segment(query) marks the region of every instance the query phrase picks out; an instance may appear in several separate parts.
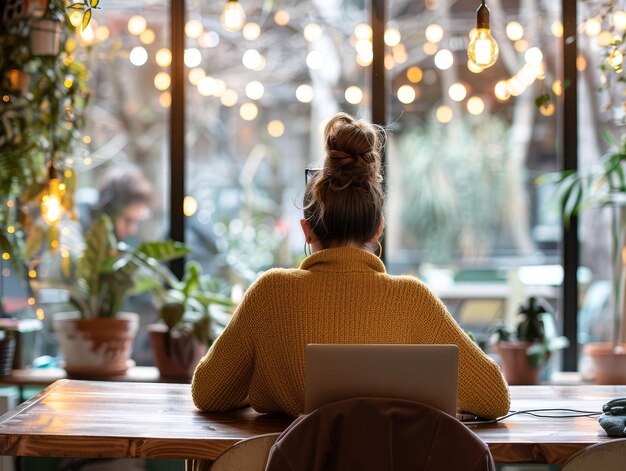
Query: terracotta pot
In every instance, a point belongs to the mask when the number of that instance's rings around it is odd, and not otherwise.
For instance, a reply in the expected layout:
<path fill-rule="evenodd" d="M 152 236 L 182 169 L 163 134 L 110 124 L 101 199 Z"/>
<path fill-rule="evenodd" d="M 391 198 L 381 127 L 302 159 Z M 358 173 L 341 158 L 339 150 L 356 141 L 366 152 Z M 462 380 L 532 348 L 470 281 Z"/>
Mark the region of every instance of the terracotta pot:
<path fill-rule="evenodd" d="M 31 42 L 31 51 L 34 56 L 55 56 L 59 54 L 61 37 L 61 22 L 49 19 L 41 19 L 33 23 L 30 36 Z"/>
<path fill-rule="evenodd" d="M 69 376 L 94 378 L 121 375 L 127 371 L 132 350 L 133 342 L 139 326 L 139 316 L 134 313 L 118 313 L 116 317 L 108 318 L 101 318 L 81 319 L 77 313 L 57 313 L 53 319 L 53 326 L 60 350 L 65 360 L 65 369 Z"/>
<path fill-rule="evenodd" d="M 152 324 L 148 326 L 149 333 L 154 355 L 155 363 L 160 372 L 160 376 L 165 378 L 187 380 L 191 379 L 196 366 L 202 358 L 207 353 L 207 346 L 200 344 L 196 338 L 189 332 L 185 330 L 174 330 L 167 334 L 167 327 L 163 324 Z"/>
<path fill-rule="evenodd" d="M 600 384 L 626 384 L 626 344 L 622 344 L 621 351 L 616 353 L 612 343 L 591 343 L 584 345 L 584 352 L 591 359 L 592 367 L 591 375 L 595 383 Z"/>
<path fill-rule="evenodd" d="M 516 385 L 539 384 L 540 378 L 541 368 L 533 367 L 529 365 L 526 353 L 526 349 L 532 344 L 528 342 L 519 342 L 511 343 L 501 342 L 496 345 L 496 349 L 501 359 L 506 380 L 511 385 Z"/>

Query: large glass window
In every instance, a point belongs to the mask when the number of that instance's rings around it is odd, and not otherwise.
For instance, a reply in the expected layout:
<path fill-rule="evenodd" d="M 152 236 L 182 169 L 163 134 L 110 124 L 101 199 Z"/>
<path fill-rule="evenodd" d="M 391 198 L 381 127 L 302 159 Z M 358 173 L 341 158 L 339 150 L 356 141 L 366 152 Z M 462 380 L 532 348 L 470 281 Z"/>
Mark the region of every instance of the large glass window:
<path fill-rule="evenodd" d="M 483 330 L 497 317 L 512 321 L 518 303 L 531 293 L 546 298 L 557 308 L 563 276 L 560 260 L 561 218 L 551 199 L 553 187 L 535 184 L 538 176 L 560 169 L 557 157 L 557 123 L 563 90 L 561 49 L 562 33 L 560 4 L 552 2 L 490 1 L 492 32 L 499 45 L 499 58 L 493 67 L 480 71 L 469 66 L 466 51 L 480 2 L 378 0 L 385 6 L 387 21 L 384 33 L 388 140 L 385 171 L 387 192 L 385 254 L 389 272 L 417 274 L 443 297 L 451 311 L 468 328 Z M 219 21 L 225 2 L 186 1 L 184 58 L 186 95 L 185 110 L 186 177 L 185 188 L 186 242 L 206 271 L 246 286 L 263 270 L 275 266 L 295 266 L 304 255 L 304 239 L 299 230 L 305 166 L 319 166 L 323 156 L 322 131 L 325 120 L 340 110 L 371 120 L 373 41 L 369 0 L 317 0 L 282 2 L 241 1 L 246 17 L 241 29 L 229 32 Z M 93 90 L 82 150 L 70 157 L 80 185 L 76 198 L 84 216 L 98 200 L 98 182 L 109 167 L 137 166 L 152 185 L 155 197 L 150 218 L 140 225 L 137 239 L 166 238 L 170 218 L 168 124 L 172 96 L 170 71 L 169 2 L 148 0 L 129 6 L 126 2 L 110 1 L 97 10 L 88 29 L 77 37 L 77 47 L 91 74 L 90 85 Z M 579 96 L 581 165 L 598 159 L 606 147 L 595 131 L 624 113 L 620 100 L 614 101 L 608 114 L 598 114 L 606 93 L 597 95 L 602 34 L 595 35 L 580 33 Z M 591 281 L 610 279 L 608 231 L 591 230 L 609 224 L 606 213 L 591 210 L 582 218 L 583 264 L 593 276 L 582 276 L 583 296 Z M 500 304 L 464 310 L 463 303 L 470 298 L 497 299 Z M 606 335 L 583 323 L 583 338 L 590 339 Z M 580 17 L 596 14 L 581 1 Z M 537 107 L 536 98 L 547 95 L 550 99 Z"/>
<path fill-rule="evenodd" d="M 103 180 L 115 168 L 125 172 L 131 166 L 138 167 L 145 178 L 151 183 L 153 198 L 150 217 L 142 217 L 136 232 L 131 230 L 134 242 L 166 237 L 166 229 L 169 216 L 168 199 L 168 109 L 170 104 L 169 87 L 169 35 L 168 2 L 150 1 L 131 7 L 124 2 L 108 2 L 105 7 L 96 11 L 87 29 L 77 34 L 78 58 L 84 62 L 90 74 L 89 85 L 91 92 L 88 117 L 83 139 L 84 147 L 78 155 L 71 156 L 80 187 L 76 197 L 83 221 L 87 223 L 101 196 L 97 190 L 104 184 Z"/>
<path fill-rule="evenodd" d="M 482 70 L 468 62 L 467 49 L 479 2 L 408 2 L 389 1 L 390 16 L 385 36 L 387 45 L 385 61 L 391 87 L 389 120 L 392 132 L 387 151 L 388 190 L 386 243 L 389 271 L 416 273 L 443 297 L 451 311 L 469 328 L 483 330 L 497 317 L 503 316 L 512 321 L 519 302 L 530 293 L 546 297 L 557 308 L 557 287 L 563 281 L 559 258 L 560 220 L 557 214 L 549 214 L 545 202 L 553 189 L 535 185 L 539 175 L 557 170 L 557 106 L 562 87 L 559 71 L 560 12 L 557 4 L 532 2 L 489 2 L 492 33 L 499 45 L 499 58 L 493 67 Z M 469 298 L 498 299 L 503 302 L 466 313 L 460 306 Z M 546 92 L 553 96 L 550 102 L 538 108 L 535 99 Z"/>
<path fill-rule="evenodd" d="M 293 2 L 243 2 L 246 18 L 240 31 L 227 31 L 219 21 L 224 2 L 188 2 L 185 59 L 187 79 L 186 142 L 188 151 L 186 239 L 194 251 L 193 255 L 211 272 L 247 283 L 261 270 L 274 266 L 294 266 L 303 255 L 304 239 L 299 230 L 305 166 L 319 166 L 323 155 L 321 131 L 325 120 L 341 110 L 368 118 L 371 104 L 368 66 L 372 60 L 372 31 L 368 23 L 368 6 L 361 1 L 330 2 L 317 0 Z"/>
<path fill-rule="evenodd" d="M 621 59 L 612 67 L 609 59 L 613 49 L 611 45 L 615 40 L 619 46 L 626 26 L 623 2 L 608 2 L 602 5 L 595 2 L 578 2 L 578 42 L 579 46 L 577 62 L 578 76 L 578 106 L 579 140 L 578 165 L 585 173 L 596 172 L 604 155 L 616 147 L 603 137 L 604 133 L 614 136 L 616 143 L 623 140 L 624 111 L 624 85 L 621 68 Z M 616 208 L 611 204 L 602 208 L 592 204 L 579 215 L 579 234 L 581 245 L 581 263 L 590 269 L 592 281 L 587 288 L 579 319 L 579 341 L 584 342 L 610 342 L 613 337 L 612 313 L 613 297 L 612 276 L 613 256 L 611 234 L 612 217 L 618 217 Z M 605 188 L 604 182 L 598 182 Z"/>

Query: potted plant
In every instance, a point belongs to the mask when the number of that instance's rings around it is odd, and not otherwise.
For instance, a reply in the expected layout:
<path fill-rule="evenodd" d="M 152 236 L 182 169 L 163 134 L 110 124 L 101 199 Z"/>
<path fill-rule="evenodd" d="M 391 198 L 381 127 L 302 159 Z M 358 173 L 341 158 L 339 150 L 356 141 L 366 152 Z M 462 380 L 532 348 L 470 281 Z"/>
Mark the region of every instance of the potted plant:
<path fill-rule="evenodd" d="M 221 280 L 202 273 L 202 268 L 197 261 L 188 261 L 185 266 L 185 273 L 181 281 L 177 282 L 158 293 L 161 301 L 160 318 L 162 322 L 153 324 L 148 327 L 156 364 L 162 377 L 185 379 L 191 378 L 195 367 L 217 335 L 213 320 L 220 324 L 219 312 L 233 307 L 234 303 L 228 295 L 229 286 Z"/>
<path fill-rule="evenodd" d="M 497 337 L 496 349 L 501 358 L 505 377 L 509 384 L 539 384 L 541 372 L 546 366 L 554 351 L 565 348 L 570 344 L 566 337 L 557 335 L 556 323 L 548 303 L 531 296 L 525 303 L 521 305 L 518 312 L 522 317 L 514 332 L 507 326 L 501 323 L 496 324 L 492 329 Z"/>
<path fill-rule="evenodd" d="M 65 363 L 65 368 L 69 375 L 94 377 L 119 375 L 126 371 L 132 348 L 133 339 L 139 327 L 138 314 L 121 312 L 122 304 L 128 295 L 148 291 L 156 282 L 174 285 L 178 280 L 162 262 L 183 256 L 190 251 L 184 246 L 171 241 L 145 243 L 137 249 L 116 240 L 110 216 L 103 214 L 92 225 L 86 235 L 85 246 L 74 267 L 62 256 L 56 277 L 46 277 L 46 287 L 61 288 L 68 292 L 70 302 L 77 308 L 77 312 L 57 313 L 53 319 L 53 326 Z"/>
<path fill-rule="evenodd" d="M 556 195 L 561 205 L 563 216 L 567 221 L 587 207 L 605 207 L 611 210 L 612 267 L 613 323 L 611 343 L 591 343 L 584 345 L 584 352 L 591 358 L 594 381 L 603 384 L 626 384 L 626 345 L 624 337 L 625 320 L 624 303 L 626 276 L 624 268 L 623 252 L 626 235 L 626 171 L 624 167 L 626 160 L 626 136 L 619 143 L 611 133 L 603 130 L 603 137 L 610 146 L 610 150 L 604 155 L 597 166 L 582 168 L 577 171 L 566 171 L 541 177 L 540 183 L 550 182 L 556 184 Z"/>

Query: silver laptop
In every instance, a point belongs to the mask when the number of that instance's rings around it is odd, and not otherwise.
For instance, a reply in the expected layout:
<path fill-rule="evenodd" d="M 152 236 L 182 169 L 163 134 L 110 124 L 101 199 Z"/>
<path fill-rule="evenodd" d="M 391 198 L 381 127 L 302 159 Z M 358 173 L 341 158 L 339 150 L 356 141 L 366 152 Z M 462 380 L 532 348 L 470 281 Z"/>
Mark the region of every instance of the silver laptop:
<path fill-rule="evenodd" d="M 378 397 L 404 399 L 424 403 L 441 410 L 455 417 L 457 400 L 458 360 L 458 347 L 454 345 L 373 344 L 310 344 L 306 346 L 305 363 L 305 412 L 308 413 L 325 404 L 354 397 Z"/>

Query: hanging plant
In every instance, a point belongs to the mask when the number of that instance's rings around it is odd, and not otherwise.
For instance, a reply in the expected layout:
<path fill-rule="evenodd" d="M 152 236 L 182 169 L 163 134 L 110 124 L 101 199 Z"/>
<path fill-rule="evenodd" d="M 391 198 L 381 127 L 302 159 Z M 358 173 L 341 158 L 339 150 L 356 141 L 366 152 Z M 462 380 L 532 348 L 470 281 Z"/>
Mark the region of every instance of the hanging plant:
<path fill-rule="evenodd" d="M 64 159 L 72 156 L 74 147 L 82 138 L 81 131 L 89 95 L 86 83 L 89 71 L 72 54 L 72 45 L 75 41 L 76 30 L 69 20 L 64 0 L 50 0 L 42 2 L 26 2 L 27 6 L 20 7 L 16 1 L 2 2 L 0 22 L 3 32 L 0 36 L 0 84 L 2 105 L 0 109 L 0 252 L 11 260 L 16 268 L 20 268 L 23 255 L 23 241 L 32 221 L 28 203 L 38 201 L 47 181 L 46 163 L 52 151 L 50 142 L 54 141 L 54 158 L 63 174 L 66 185 L 65 202 L 71 209 L 73 181 L 71 170 L 62 167 Z M 94 2 L 82 4 L 86 11 L 95 8 Z"/>
<path fill-rule="evenodd" d="M 85 1 L 72 3 L 66 8 L 75 10 L 82 11 L 83 17 L 81 22 L 82 30 L 86 28 L 90 22 L 92 15 L 92 10 L 99 8 L 99 0 L 83 0 Z"/>

